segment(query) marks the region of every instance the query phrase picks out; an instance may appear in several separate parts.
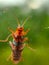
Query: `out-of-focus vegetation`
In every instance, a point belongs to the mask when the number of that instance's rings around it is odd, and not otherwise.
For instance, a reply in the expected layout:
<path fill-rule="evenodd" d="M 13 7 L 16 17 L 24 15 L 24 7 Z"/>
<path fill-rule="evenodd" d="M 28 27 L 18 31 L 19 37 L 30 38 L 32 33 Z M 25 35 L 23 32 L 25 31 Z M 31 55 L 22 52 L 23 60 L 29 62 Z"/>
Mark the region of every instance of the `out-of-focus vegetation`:
<path fill-rule="evenodd" d="M 15 32 L 15 30 L 17 26 L 17 21 L 16 17 L 18 17 L 18 20 L 19 18 L 21 25 L 25 19 L 26 18 L 29 16 L 31 17 L 29 19 L 24 26 L 24 27 L 26 31 L 29 27 L 30 29 L 30 30 L 27 35 L 27 36 L 29 39 L 29 43 L 27 44 L 31 45 L 29 46 L 35 49 L 36 50 L 32 52 L 31 50 L 26 47 L 25 46 L 23 53 L 24 51 L 23 55 L 24 61 L 22 61 L 17 65 L 49 65 L 49 28 L 48 30 L 49 24 L 49 16 L 46 9 L 45 9 L 41 12 L 37 12 L 37 10 L 31 10 L 31 12 L 27 14 L 22 14 L 22 12 L 20 8 L 16 7 L 10 7 L 12 8 L 7 9 L 9 8 L 3 9 L 1 9 L 0 12 L 0 39 L 6 39 L 7 36 L 11 33 L 8 29 L 8 27 L 13 29 Z M 8 42 L 6 43 L 1 43 L 0 41 L 0 65 L 4 65 L 2 64 L 7 65 L 15 65 L 9 60 L 8 62 L 7 59 L 9 56 L 11 52 L 11 49 Z M 11 40 L 11 39 L 12 38 L 8 39 Z"/>

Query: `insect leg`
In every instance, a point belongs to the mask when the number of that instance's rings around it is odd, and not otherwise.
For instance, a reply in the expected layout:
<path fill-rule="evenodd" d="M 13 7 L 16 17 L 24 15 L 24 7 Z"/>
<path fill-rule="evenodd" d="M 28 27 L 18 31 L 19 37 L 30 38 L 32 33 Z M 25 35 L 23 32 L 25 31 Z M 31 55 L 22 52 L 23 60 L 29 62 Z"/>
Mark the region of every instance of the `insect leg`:
<path fill-rule="evenodd" d="M 9 43 L 12 49 L 14 49 L 14 47 L 11 41 L 9 41 Z"/>
<path fill-rule="evenodd" d="M 23 42 L 26 41 L 28 41 L 28 38 L 26 36 L 23 40 Z"/>
<path fill-rule="evenodd" d="M 25 33 L 24 31 L 25 36 L 30 30 L 29 27 L 28 29 Z"/>
<path fill-rule="evenodd" d="M 14 33 L 14 31 L 10 28 L 8 26 L 8 28 L 10 32 Z"/>
<path fill-rule="evenodd" d="M 5 40 L 0 40 L 0 42 L 7 42 L 8 40 L 11 36 L 11 34 L 9 35 L 8 36 Z"/>
<path fill-rule="evenodd" d="M 25 45 L 32 51 L 36 51 L 36 50 L 32 48 L 27 44 Z"/>
<path fill-rule="evenodd" d="M 11 54 L 8 58 L 7 60 L 8 62 L 11 58 L 12 61 L 12 51 Z"/>
<path fill-rule="evenodd" d="M 8 62 L 11 58 L 11 55 L 10 55 L 7 60 Z"/>

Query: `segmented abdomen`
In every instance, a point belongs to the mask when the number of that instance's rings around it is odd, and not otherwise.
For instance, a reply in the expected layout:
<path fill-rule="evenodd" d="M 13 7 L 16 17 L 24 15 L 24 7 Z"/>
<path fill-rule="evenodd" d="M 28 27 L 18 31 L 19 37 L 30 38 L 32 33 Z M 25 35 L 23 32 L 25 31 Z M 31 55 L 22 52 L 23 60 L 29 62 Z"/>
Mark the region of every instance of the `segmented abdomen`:
<path fill-rule="evenodd" d="M 13 57 L 13 60 L 16 61 L 20 60 L 22 54 L 23 48 L 23 44 L 21 44 L 21 45 L 17 47 L 16 45 L 15 48 L 12 52 L 13 54 L 12 53 Z"/>

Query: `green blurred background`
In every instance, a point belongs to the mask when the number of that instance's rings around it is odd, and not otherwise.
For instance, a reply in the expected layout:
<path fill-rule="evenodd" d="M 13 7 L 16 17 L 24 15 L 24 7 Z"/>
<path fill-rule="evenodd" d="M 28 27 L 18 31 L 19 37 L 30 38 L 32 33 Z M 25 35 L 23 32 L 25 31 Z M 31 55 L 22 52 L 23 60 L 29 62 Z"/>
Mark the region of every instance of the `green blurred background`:
<path fill-rule="evenodd" d="M 24 26 L 24 27 L 26 31 L 29 27 L 30 29 L 30 30 L 27 35 L 27 36 L 29 39 L 29 43 L 28 43 L 31 48 L 32 46 L 32 48 L 36 50 L 34 51 L 32 51 L 26 47 L 25 47 L 23 51 L 23 55 L 22 55 L 24 59 L 24 61 L 22 61 L 16 65 L 49 65 L 49 16 L 46 9 L 44 9 L 44 10 L 40 12 L 36 10 L 31 10 L 30 13 L 26 14 L 23 14 L 20 8 L 16 7 L 10 7 L 9 9 L 7 8 L 0 9 L 0 39 L 6 39 L 7 36 L 11 33 L 8 29 L 8 27 L 13 29 L 15 32 L 15 30 L 17 26 L 17 22 L 16 17 L 18 17 L 18 20 L 19 18 L 21 25 L 25 19 L 26 18 L 29 16 L 30 16 L 29 20 L 26 22 Z M 9 45 L 9 42 L 6 43 L 1 43 L 0 41 L 0 65 L 14 65 L 14 63 L 9 60 L 8 62 L 7 59 L 11 53 L 11 49 Z M 10 37 L 9 41 L 12 39 Z"/>

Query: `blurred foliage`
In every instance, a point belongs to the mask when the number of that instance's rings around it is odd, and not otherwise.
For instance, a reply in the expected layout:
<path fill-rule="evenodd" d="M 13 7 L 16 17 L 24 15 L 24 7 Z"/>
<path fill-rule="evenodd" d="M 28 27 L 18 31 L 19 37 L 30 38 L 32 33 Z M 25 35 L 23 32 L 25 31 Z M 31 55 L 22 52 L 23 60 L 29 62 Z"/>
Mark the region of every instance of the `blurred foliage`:
<path fill-rule="evenodd" d="M 27 36 L 29 39 L 29 43 L 28 43 L 31 47 L 36 49 L 36 52 L 32 52 L 27 48 L 25 47 L 24 51 L 23 56 L 25 60 L 25 61 L 19 63 L 18 65 L 49 65 L 49 28 L 48 30 L 49 24 L 49 15 L 47 14 L 47 10 L 46 9 L 41 12 L 37 12 L 37 10 L 31 10 L 30 13 L 26 14 L 27 15 L 22 14 L 22 12 L 20 8 L 16 7 L 9 7 L 11 8 L 0 9 L 0 39 L 6 39 L 7 36 L 11 33 L 8 29 L 8 27 L 13 29 L 15 32 L 15 30 L 17 26 L 17 21 L 16 17 L 18 17 L 19 20 L 21 24 L 22 24 L 26 17 L 27 18 L 29 16 L 30 16 L 29 20 L 26 22 L 24 26 L 25 30 L 26 31 L 29 27 L 30 29 L 30 30 L 27 35 Z M 3 64 L 6 65 L 13 65 L 12 62 L 8 61 L 8 63 L 5 59 L 10 55 L 11 50 L 10 49 L 8 41 L 7 43 L 1 43 L 0 41 L 0 56 L 1 54 L 0 59 L 0 64 L 3 65 Z M 10 38 L 9 40 L 11 40 Z"/>

